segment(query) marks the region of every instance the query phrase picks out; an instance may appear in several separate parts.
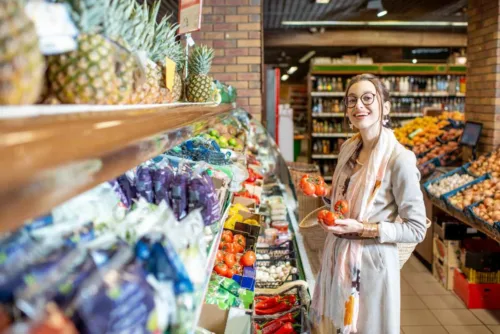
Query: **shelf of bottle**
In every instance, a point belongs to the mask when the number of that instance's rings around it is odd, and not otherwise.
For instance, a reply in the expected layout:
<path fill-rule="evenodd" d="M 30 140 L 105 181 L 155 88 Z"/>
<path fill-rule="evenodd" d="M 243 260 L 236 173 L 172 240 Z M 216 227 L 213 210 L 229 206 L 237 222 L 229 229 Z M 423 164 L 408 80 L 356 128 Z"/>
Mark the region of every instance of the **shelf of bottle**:
<path fill-rule="evenodd" d="M 345 138 L 354 136 L 354 133 L 312 133 L 312 137 L 323 138 Z"/>
<path fill-rule="evenodd" d="M 392 113 L 391 112 L 390 117 L 395 118 L 409 118 L 422 117 L 424 113 L 415 113 L 399 112 L 395 112 L 397 113 Z M 344 117 L 344 113 L 315 113 L 311 115 L 314 118 L 342 118 Z"/>
<path fill-rule="evenodd" d="M 394 97 L 465 97 L 464 93 L 449 94 L 448 92 L 391 92 L 390 95 Z M 343 92 L 311 92 L 311 97 L 344 97 L 345 93 Z"/>
<path fill-rule="evenodd" d="M 312 159 L 336 159 L 338 158 L 338 154 L 312 154 Z"/>

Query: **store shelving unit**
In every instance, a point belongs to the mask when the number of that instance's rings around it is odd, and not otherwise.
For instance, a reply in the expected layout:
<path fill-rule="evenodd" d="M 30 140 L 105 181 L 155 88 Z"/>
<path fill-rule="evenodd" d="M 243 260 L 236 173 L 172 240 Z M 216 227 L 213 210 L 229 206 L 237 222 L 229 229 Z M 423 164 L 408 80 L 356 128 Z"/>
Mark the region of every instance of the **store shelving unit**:
<path fill-rule="evenodd" d="M 176 103 L 165 105 L 105 106 L 50 106 L 4 107 L 0 113 L 0 154 L 2 158 L 0 165 L 0 222 L 0 232 L 10 231 L 20 226 L 25 220 L 44 214 L 65 201 L 99 184 L 115 177 L 206 129 L 208 120 L 217 117 L 227 117 L 234 106 L 230 105 Z"/>
<path fill-rule="evenodd" d="M 335 154 L 318 154 L 324 152 L 323 147 L 326 139 L 330 141 L 329 147 L 331 152 L 337 152 L 340 143 L 335 141 L 348 139 L 353 133 L 343 125 L 344 112 L 341 99 L 343 99 L 346 82 L 349 78 L 358 74 L 369 73 L 383 77 L 398 78 L 409 76 L 416 78 L 424 76 L 447 81 L 446 76 L 464 76 L 466 72 L 466 66 L 441 64 L 402 64 L 394 63 L 366 64 L 316 64 L 312 62 L 307 80 L 309 97 L 308 116 L 308 132 L 311 136 L 308 148 L 309 163 L 319 163 L 321 172 L 332 170 L 335 166 Z M 412 91 L 408 88 L 408 91 L 395 91 L 390 93 L 393 98 L 400 102 L 401 107 L 398 109 L 393 99 L 393 111 L 390 116 L 394 126 L 398 126 L 399 124 L 424 115 L 422 109 L 413 107 L 412 101 L 422 101 L 422 104 L 415 103 L 416 106 L 422 106 L 424 101 L 435 101 L 440 103 L 448 100 L 461 102 L 465 96 L 464 92 L 450 93 L 442 90 L 430 91 Z M 336 78 L 327 90 L 316 91 L 316 78 Z M 321 133 L 313 128 L 313 122 L 321 124 L 331 131 L 327 133 Z M 327 100 L 327 106 L 320 112 L 314 106 Z M 341 80 L 343 88 L 335 87 L 336 80 Z M 406 108 L 405 103 L 411 105 L 411 108 Z M 332 124 L 335 132 L 331 132 Z M 316 150 L 312 149 L 316 142 Z M 327 164 L 329 168 L 324 168 Z"/>

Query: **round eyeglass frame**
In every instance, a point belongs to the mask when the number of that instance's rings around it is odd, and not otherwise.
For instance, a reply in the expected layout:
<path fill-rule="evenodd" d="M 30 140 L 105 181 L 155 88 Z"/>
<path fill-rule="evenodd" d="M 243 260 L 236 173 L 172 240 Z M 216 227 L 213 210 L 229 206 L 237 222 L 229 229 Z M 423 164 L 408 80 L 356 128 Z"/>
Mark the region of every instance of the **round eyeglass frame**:
<path fill-rule="evenodd" d="M 363 105 L 368 106 L 372 104 L 375 100 L 376 94 L 369 92 L 363 94 L 359 97 L 356 97 L 356 100 L 354 104 L 353 105 L 349 105 L 348 100 L 349 97 L 355 97 L 353 96 L 348 96 L 344 98 L 344 104 L 349 108 L 354 108 L 356 105 L 359 99 L 360 99 L 363 104 Z M 366 103 L 363 101 L 363 97 L 367 95 L 369 95 L 373 97 L 372 101 L 370 103 Z"/>

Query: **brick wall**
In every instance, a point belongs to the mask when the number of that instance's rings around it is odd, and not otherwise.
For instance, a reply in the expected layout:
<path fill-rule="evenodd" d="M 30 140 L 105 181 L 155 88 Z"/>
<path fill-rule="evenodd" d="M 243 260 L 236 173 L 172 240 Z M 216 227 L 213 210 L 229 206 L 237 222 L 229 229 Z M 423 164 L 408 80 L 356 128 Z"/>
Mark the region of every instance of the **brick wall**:
<path fill-rule="evenodd" d="M 260 120 L 262 113 L 262 75 L 263 49 L 262 6 L 262 0 L 204 0 L 202 28 L 200 32 L 194 33 L 193 37 L 198 44 L 205 44 L 215 49 L 215 56 L 211 73 L 213 77 L 237 88 L 238 92 L 238 105 L 251 113 Z"/>
<path fill-rule="evenodd" d="M 467 55 L 468 59 L 466 105 L 465 114 L 467 120 L 483 123 L 483 130 L 479 148 L 480 151 L 489 151 L 495 146 L 500 144 L 500 15 L 500 0 L 469 0 L 468 13 L 468 42 Z"/>

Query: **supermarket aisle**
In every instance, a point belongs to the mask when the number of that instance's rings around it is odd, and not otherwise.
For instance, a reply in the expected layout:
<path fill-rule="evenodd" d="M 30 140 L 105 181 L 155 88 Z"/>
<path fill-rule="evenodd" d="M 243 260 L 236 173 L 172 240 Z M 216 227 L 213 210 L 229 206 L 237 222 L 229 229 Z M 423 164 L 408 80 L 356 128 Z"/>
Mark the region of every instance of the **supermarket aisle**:
<path fill-rule="evenodd" d="M 500 334 L 500 310 L 495 311 L 481 310 L 468 310 L 457 296 L 451 292 L 444 289 L 417 258 L 411 257 L 401 271 L 401 322 L 402 328 L 401 333 L 408 334 L 491 334 Z"/>

